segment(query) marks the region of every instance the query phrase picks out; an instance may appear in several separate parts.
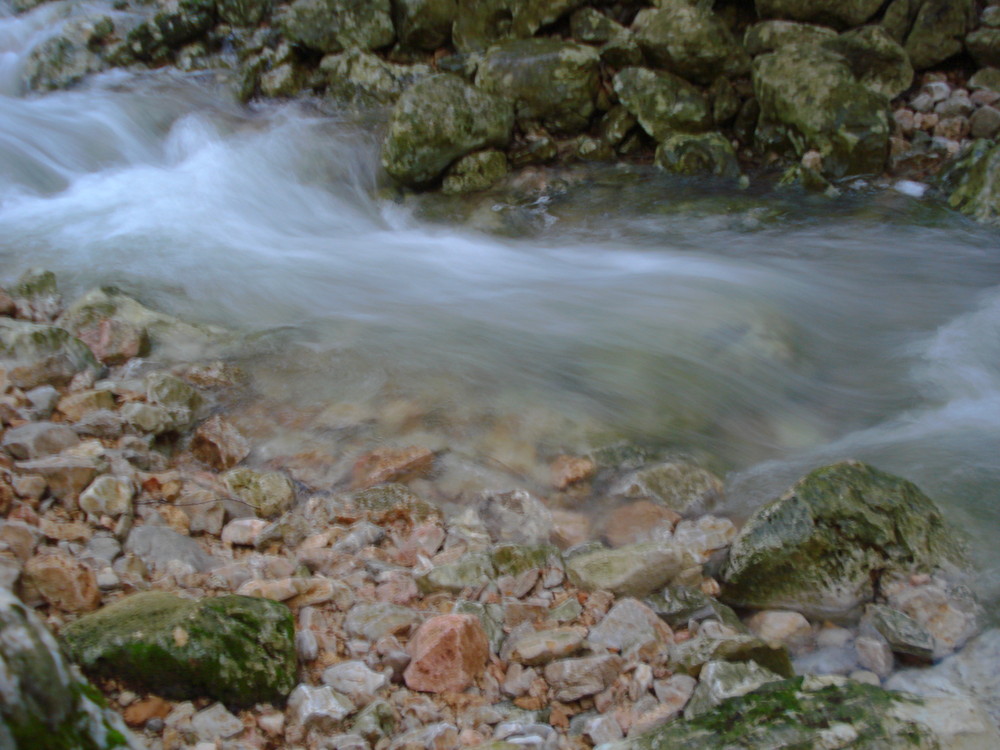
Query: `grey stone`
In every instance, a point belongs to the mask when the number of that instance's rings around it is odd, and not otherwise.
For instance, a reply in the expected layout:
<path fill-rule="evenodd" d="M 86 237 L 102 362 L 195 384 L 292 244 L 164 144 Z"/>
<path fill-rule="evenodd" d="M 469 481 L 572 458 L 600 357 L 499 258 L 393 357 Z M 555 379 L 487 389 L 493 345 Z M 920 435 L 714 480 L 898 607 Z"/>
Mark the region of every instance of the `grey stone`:
<path fill-rule="evenodd" d="M 9 381 L 19 388 L 28 389 L 47 384 L 57 386 L 65 385 L 76 373 L 87 370 L 97 372 L 98 364 L 89 348 L 65 330 L 57 327 L 0 317 L 0 367 L 6 369 Z"/>
<path fill-rule="evenodd" d="M 597 625 L 591 628 L 588 637 L 590 643 L 613 649 L 622 654 L 628 654 L 636 650 L 653 653 L 660 652 L 670 641 L 670 630 L 651 608 L 635 599 L 625 598 L 617 601 Z"/>
<path fill-rule="evenodd" d="M 374 603 L 372 604 L 358 604 L 351 608 L 344 621 L 344 628 L 347 634 L 373 642 L 386 635 L 408 631 L 424 619 L 422 614 L 409 608 L 387 603 Z"/>
<path fill-rule="evenodd" d="M 484 492 L 477 499 L 474 505 L 493 542 L 507 542 L 519 545 L 543 545 L 548 543 L 552 528 L 552 516 L 548 508 L 526 490 L 517 490 L 509 492 Z"/>
<path fill-rule="evenodd" d="M 64 424 L 48 422 L 31 422 L 20 426 L 9 428 L 3 436 L 3 447 L 16 459 L 32 459 L 57 453 L 80 444 L 79 438 L 71 428 Z"/>
<path fill-rule="evenodd" d="M 574 659 L 565 659 L 549 663 L 544 670 L 545 679 L 553 689 L 555 700 L 567 702 L 598 693 L 607 688 L 619 675 L 622 664 L 621 658 L 613 655 L 601 655 Z"/>
<path fill-rule="evenodd" d="M 244 727 L 242 722 L 225 708 L 221 703 L 216 703 L 196 713 L 191 719 L 191 725 L 194 732 L 200 740 L 210 742 L 231 737 L 243 731 Z"/>
<path fill-rule="evenodd" d="M 871 625 L 886 641 L 893 652 L 911 656 L 928 661 L 932 659 L 935 649 L 934 636 L 915 620 L 904 613 L 884 605 L 873 604 L 866 607 L 863 621 Z"/>
<path fill-rule="evenodd" d="M 155 569 L 164 569 L 172 560 L 179 560 L 191 566 L 198 572 L 206 572 L 218 566 L 220 562 L 212 556 L 195 540 L 164 526 L 146 525 L 134 528 L 130 533 L 125 544 L 125 550 L 139 557 L 148 566 Z"/>
<path fill-rule="evenodd" d="M 269 518 L 277 516 L 289 510 L 295 502 L 294 486 L 287 476 L 279 472 L 258 472 L 248 468 L 236 468 L 224 473 L 221 477 L 226 486 L 238 499 L 251 508 L 259 518 Z"/>
<path fill-rule="evenodd" d="M 571 582 L 586 590 L 607 590 L 619 596 L 645 596 L 670 583 L 681 570 L 681 560 L 678 551 L 668 544 L 654 543 L 644 543 L 624 546 L 613 550 L 600 550 L 575 556 L 565 561 L 567 574 Z"/>
<path fill-rule="evenodd" d="M 992 106 L 982 106 L 975 111 L 970 118 L 969 122 L 970 126 L 970 136 L 975 139 L 982 138 L 994 138 L 1000 130 L 1000 110 Z"/>
<path fill-rule="evenodd" d="M 387 685 L 388 681 L 385 675 L 373 671 L 362 661 L 348 661 L 336 664 L 323 671 L 322 678 L 323 683 L 330 686 L 336 691 L 349 697 L 357 704 L 363 705 L 369 702 L 376 692 Z"/>
<path fill-rule="evenodd" d="M 744 695 L 767 683 L 779 681 L 783 678 L 753 662 L 710 661 L 703 666 L 700 675 L 700 679 L 684 711 L 685 718 L 689 719 L 706 712 L 726 699 Z"/>
<path fill-rule="evenodd" d="M 329 686 L 313 687 L 301 682 L 291 693 L 288 699 L 287 711 L 292 724 L 306 729 L 315 729 L 325 733 L 331 733 L 339 727 L 340 722 L 355 710 L 353 703 L 345 696 L 338 693 Z"/>

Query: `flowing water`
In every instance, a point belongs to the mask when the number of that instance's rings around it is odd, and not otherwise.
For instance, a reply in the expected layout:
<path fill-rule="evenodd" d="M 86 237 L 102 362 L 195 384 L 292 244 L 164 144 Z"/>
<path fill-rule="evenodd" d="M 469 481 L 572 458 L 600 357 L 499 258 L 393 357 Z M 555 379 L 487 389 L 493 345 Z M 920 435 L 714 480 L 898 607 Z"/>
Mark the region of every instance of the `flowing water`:
<path fill-rule="evenodd" d="M 381 408 L 379 441 L 447 445 L 481 467 L 492 461 L 537 483 L 550 456 L 620 437 L 706 456 L 727 478 L 730 510 L 741 514 L 786 487 L 807 469 L 841 458 L 860 458 L 916 481 L 979 541 L 983 592 L 1000 591 L 1000 554 L 990 539 L 1000 527 L 1000 251 L 999 234 L 945 211 L 935 200 L 874 189 L 832 201 L 672 180 L 647 171 L 610 168 L 539 174 L 522 199 L 396 199 L 378 184 L 376 134 L 347 114 L 300 104 L 241 107 L 207 75 L 107 73 L 72 91 L 24 95 L 19 77 L 29 51 L 77 10 L 51 3 L 21 17 L 0 10 L 0 280 L 7 284 L 28 267 L 56 270 L 67 295 L 112 282 L 157 308 L 254 333 L 259 344 L 245 363 L 266 398 L 327 415 Z M 293 450 L 278 439 L 263 454 Z M 327 430 L 329 450 L 336 450 L 336 430 Z"/>

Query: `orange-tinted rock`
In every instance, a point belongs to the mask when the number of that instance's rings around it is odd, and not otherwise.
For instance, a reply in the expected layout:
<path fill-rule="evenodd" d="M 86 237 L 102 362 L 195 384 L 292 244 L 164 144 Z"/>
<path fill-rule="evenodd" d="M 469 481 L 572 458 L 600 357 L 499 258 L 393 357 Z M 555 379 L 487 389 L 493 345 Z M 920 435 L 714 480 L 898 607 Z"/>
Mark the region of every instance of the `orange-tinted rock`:
<path fill-rule="evenodd" d="M 551 466 L 552 483 L 555 488 L 562 490 L 573 484 L 588 480 L 593 477 L 596 468 L 594 463 L 590 458 L 560 455 L 553 462 Z"/>
<path fill-rule="evenodd" d="M 157 696 L 151 696 L 126 707 L 123 712 L 125 723 L 132 727 L 142 727 L 151 719 L 156 718 L 163 719 L 172 711 L 172 704 Z"/>
<path fill-rule="evenodd" d="M 486 635 L 480 621 L 473 615 L 449 614 L 431 618 L 422 624 L 407 647 L 412 659 L 403 674 L 406 686 L 413 690 L 436 693 L 461 691 L 473 684 L 474 680 L 484 672 L 489 654 L 489 647 Z"/>
<path fill-rule="evenodd" d="M 196 431 L 192 439 L 190 450 L 198 459 L 221 471 L 231 468 L 244 459 L 251 452 L 249 443 L 232 424 L 219 416 L 214 416 L 202 424 Z"/>
<path fill-rule="evenodd" d="M 428 449 L 415 446 L 401 449 L 389 448 L 380 448 L 360 456 L 355 463 L 352 472 L 352 483 L 355 488 L 366 488 L 388 482 L 403 482 L 427 475 L 433 467 L 434 453 Z"/>
<path fill-rule="evenodd" d="M 551 542 L 564 550 L 587 541 L 590 537 L 590 519 L 585 515 L 574 511 L 558 510 L 552 510 L 553 529 L 551 536 Z"/>
<path fill-rule="evenodd" d="M 608 515 L 604 524 L 604 535 L 611 547 L 616 547 L 651 540 L 651 532 L 660 527 L 671 529 L 680 519 L 679 514 L 666 506 L 646 500 L 640 500 L 617 508 Z"/>
<path fill-rule="evenodd" d="M 95 609 L 100 603 L 100 595 L 94 571 L 85 565 L 62 553 L 35 556 L 26 563 L 22 575 L 22 581 L 25 588 L 36 593 L 49 604 L 67 612 L 83 612 Z"/>

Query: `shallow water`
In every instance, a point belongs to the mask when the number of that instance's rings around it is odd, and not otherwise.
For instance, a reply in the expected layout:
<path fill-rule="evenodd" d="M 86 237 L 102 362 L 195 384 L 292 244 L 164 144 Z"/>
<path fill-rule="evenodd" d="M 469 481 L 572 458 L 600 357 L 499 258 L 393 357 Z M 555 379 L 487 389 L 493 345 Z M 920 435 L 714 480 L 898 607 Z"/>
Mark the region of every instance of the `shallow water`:
<path fill-rule="evenodd" d="M 540 483 L 548 457 L 621 437 L 705 455 L 728 476 L 730 510 L 741 514 L 783 489 L 808 468 L 840 458 L 859 458 L 916 481 L 979 541 L 983 591 L 992 597 L 1000 587 L 1000 554 L 989 539 L 1000 525 L 1000 264 L 998 233 L 946 212 L 934 199 L 873 190 L 831 200 L 667 179 L 652 172 L 597 169 L 538 174 L 538 184 L 511 197 L 396 199 L 378 183 L 377 134 L 344 114 L 293 104 L 241 108 L 207 76 L 109 74 L 73 91 L 24 96 L 17 84 L 27 53 L 76 7 L 51 4 L 22 17 L 0 17 L 0 282 L 8 283 L 31 265 L 55 270 L 68 297 L 95 284 L 115 283 L 153 306 L 185 316 L 267 335 L 246 363 L 266 397 L 308 409 L 382 409 L 376 440 L 446 446 L 482 465 L 492 462 Z M 304 436 L 283 435 L 261 451 L 262 457 L 286 451 Z"/>

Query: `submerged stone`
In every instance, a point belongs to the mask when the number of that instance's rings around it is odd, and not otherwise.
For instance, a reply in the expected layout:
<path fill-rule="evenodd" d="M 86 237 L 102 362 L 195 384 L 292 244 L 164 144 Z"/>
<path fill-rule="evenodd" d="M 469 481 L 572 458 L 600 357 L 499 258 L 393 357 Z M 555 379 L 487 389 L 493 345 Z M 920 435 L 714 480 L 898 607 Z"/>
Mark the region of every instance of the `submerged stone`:
<path fill-rule="evenodd" d="M 75 661 L 91 676 L 121 680 L 135 688 L 178 700 L 208 697 L 240 709 L 259 702 L 282 703 L 296 683 L 296 659 L 293 614 L 285 605 L 265 599 L 237 596 L 227 596 L 191 601 L 163 592 L 147 592 L 132 595 L 68 625 L 63 632 L 63 639 Z"/>

